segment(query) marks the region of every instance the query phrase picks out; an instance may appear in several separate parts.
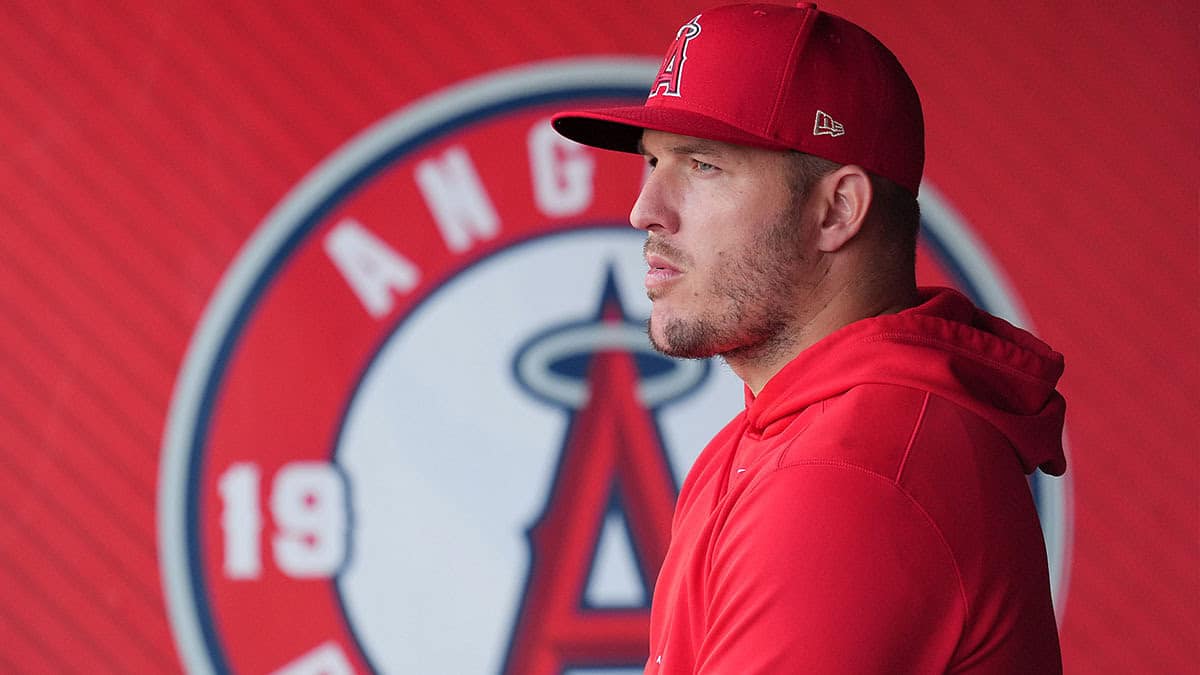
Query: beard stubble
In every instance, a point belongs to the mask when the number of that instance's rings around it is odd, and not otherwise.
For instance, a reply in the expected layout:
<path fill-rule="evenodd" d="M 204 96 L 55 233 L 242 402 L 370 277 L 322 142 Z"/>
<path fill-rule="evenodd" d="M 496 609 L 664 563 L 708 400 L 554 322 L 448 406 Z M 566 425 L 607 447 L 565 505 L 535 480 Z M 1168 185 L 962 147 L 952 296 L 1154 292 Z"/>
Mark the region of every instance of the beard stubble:
<path fill-rule="evenodd" d="M 656 338 L 652 319 L 646 325 L 653 348 L 666 355 L 683 358 L 706 358 L 717 355 L 729 358 L 755 359 L 768 357 L 785 348 L 788 342 L 788 329 L 795 319 L 797 290 L 802 284 L 802 272 L 807 262 L 802 249 L 804 234 L 799 204 L 792 202 L 786 210 L 779 214 L 758 239 L 713 270 L 705 290 L 709 300 L 705 302 L 706 309 L 691 316 L 674 316 L 665 321 L 662 340 Z M 683 252 L 665 242 L 648 239 L 644 249 L 678 260 L 686 259 Z"/>

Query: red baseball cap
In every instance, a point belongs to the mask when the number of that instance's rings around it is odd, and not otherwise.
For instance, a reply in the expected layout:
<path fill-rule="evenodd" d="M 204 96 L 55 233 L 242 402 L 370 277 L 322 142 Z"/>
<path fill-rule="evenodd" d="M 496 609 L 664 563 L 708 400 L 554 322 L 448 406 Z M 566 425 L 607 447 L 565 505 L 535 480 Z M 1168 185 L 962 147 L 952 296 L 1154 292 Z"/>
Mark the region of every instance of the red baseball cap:
<path fill-rule="evenodd" d="M 794 7 L 766 4 L 727 5 L 700 13 L 679 28 L 643 106 L 561 112 L 552 117 L 552 126 L 562 135 L 582 144 L 636 154 L 643 130 L 649 129 L 767 149 L 800 151 L 843 164 L 856 164 L 917 194 L 924 165 L 924 121 L 917 91 L 896 57 L 870 33 L 847 20 L 817 9 L 815 3 L 800 3 Z"/>

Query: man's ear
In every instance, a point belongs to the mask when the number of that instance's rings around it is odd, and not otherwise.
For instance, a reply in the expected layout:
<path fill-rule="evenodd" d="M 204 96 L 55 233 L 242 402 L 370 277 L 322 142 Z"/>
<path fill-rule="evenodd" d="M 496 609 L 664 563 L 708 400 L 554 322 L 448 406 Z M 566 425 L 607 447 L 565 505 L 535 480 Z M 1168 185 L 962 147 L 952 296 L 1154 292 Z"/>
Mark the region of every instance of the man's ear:
<path fill-rule="evenodd" d="M 873 193 L 869 176 L 861 167 L 854 165 L 846 165 L 829 174 L 821 179 L 824 194 L 828 195 L 829 199 L 818 237 L 818 248 L 823 252 L 834 252 L 839 250 L 854 238 L 861 230 L 873 197 Z"/>

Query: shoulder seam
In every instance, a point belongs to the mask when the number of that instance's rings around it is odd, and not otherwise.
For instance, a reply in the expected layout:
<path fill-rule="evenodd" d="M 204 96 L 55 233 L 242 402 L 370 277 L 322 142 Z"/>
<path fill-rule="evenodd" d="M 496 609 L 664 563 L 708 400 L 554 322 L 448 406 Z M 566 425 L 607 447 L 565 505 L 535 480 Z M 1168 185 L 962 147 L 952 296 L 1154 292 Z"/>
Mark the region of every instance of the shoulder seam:
<path fill-rule="evenodd" d="M 896 471 L 895 482 L 899 483 L 903 474 L 907 461 L 914 446 L 918 434 L 923 424 L 931 396 L 931 392 L 925 392 L 921 407 L 913 426 L 913 430 Z"/>

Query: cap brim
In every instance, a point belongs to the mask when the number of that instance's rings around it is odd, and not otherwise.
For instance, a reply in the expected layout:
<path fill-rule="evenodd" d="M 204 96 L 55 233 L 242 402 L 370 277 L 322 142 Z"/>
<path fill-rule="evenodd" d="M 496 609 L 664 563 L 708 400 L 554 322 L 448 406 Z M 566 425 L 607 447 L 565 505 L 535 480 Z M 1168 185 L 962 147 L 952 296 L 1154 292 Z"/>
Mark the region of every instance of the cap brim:
<path fill-rule="evenodd" d="M 754 135 L 711 117 L 690 111 L 664 107 L 633 106 L 579 111 L 567 111 L 553 115 L 551 121 L 553 128 L 564 137 L 585 145 L 628 153 L 641 153 L 639 145 L 644 130 L 648 129 L 747 146 L 786 151 L 788 146 L 778 141 Z"/>

